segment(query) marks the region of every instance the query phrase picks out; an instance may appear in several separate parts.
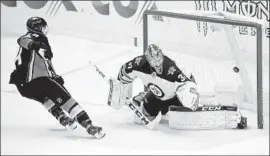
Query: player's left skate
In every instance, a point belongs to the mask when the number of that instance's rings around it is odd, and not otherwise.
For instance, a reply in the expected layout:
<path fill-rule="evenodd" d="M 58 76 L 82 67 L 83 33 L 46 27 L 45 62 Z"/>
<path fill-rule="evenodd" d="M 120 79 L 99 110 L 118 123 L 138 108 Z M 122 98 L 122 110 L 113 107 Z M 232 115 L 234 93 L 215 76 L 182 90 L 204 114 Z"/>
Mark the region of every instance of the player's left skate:
<path fill-rule="evenodd" d="M 59 117 L 59 121 L 61 125 L 65 127 L 65 128 L 69 130 L 73 130 L 77 128 L 77 126 L 75 120 L 76 119 L 72 119 L 67 116 L 64 114 L 63 114 Z"/>

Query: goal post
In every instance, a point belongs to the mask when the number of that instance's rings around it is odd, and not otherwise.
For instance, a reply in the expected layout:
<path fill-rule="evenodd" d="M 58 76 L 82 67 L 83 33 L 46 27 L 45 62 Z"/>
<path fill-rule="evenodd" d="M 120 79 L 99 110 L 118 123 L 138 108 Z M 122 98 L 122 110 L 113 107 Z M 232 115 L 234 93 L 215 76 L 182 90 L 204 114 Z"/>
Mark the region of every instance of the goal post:
<path fill-rule="evenodd" d="M 230 51 L 233 55 L 234 62 L 236 66 L 240 69 L 239 74 L 246 96 L 253 104 L 256 103 L 257 105 L 257 127 L 262 130 L 264 126 L 263 113 L 263 44 L 263 29 L 262 24 L 255 21 L 238 19 L 238 18 L 229 17 L 223 12 L 206 12 L 180 13 L 163 11 L 151 10 L 146 10 L 143 15 L 143 51 L 144 53 L 150 41 L 149 37 L 152 35 L 148 32 L 153 28 L 149 28 L 149 21 L 153 17 L 170 18 L 170 19 L 179 20 L 179 19 L 192 21 L 196 26 L 196 22 L 208 22 L 214 24 L 218 24 L 222 25 L 225 33 L 224 40 L 227 40 Z M 251 44 L 257 44 L 254 50 L 256 57 L 256 85 L 253 94 L 251 81 L 247 75 L 245 63 L 241 58 L 240 49 L 237 43 L 237 41 L 232 30 L 234 26 L 240 26 L 253 28 L 256 32 L 256 42 Z M 169 24 L 164 26 L 164 30 L 169 28 Z M 177 42 L 172 41 L 175 46 L 177 46 Z M 174 29 L 177 31 L 186 31 L 182 30 Z M 162 33 L 160 29 L 160 32 L 155 33 Z M 254 93 L 256 89 L 256 95 Z M 182 23 L 184 26 L 185 22 Z M 196 29 L 192 31 L 197 31 Z M 196 38 L 193 39 L 196 40 Z M 196 80 L 196 74 L 195 77 Z"/>

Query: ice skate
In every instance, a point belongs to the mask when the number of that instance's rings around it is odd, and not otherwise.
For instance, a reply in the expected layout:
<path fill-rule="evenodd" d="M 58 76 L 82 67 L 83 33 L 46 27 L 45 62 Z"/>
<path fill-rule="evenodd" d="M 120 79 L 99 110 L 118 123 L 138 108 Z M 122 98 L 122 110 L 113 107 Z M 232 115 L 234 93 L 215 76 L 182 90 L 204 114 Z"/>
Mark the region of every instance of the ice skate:
<path fill-rule="evenodd" d="M 87 132 L 91 135 L 99 139 L 103 138 L 105 135 L 105 134 L 102 129 L 101 127 L 95 126 L 91 124 L 90 124 L 88 128 L 87 127 Z"/>
<path fill-rule="evenodd" d="M 77 128 L 77 126 L 75 120 L 70 118 L 64 114 L 63 114 L 58 118 L 60 119 L 58 119 L 61 125 L 63 126 L 68 130 L 73 130 Z"/>

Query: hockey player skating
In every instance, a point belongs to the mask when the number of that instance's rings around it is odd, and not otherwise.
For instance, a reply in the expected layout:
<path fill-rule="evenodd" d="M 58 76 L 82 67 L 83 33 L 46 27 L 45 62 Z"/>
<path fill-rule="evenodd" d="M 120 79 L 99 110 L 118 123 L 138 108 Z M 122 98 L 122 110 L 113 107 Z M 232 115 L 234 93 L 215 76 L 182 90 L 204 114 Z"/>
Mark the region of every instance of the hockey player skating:
<path fill-rule="evenodd" d="M 59 121 L 61 125 L 69 129 L 74 129 L 77 127 L 76 124 L 77 121 L 82 127 L 84 127 L 89 134 L 98 138 L 101 138 L 106 135 L 103 132 L 101 127 L 95 126 L 93 125 L 91 120 L 85 110 L 75 101 L 67 90 L 64 86 L 64 81 L 62 77 L 56 74 L 52 64 L 51 60 L 53 56 L 52 50 L 47 37 L 48 29 L 47 22 L 43 18 L 39 17 L 32 17 L 27 20 L 26 26 L 28 31 L 25 35 L 20 37 L 17 41 L 20 47 L 17 55 L 15 61 L 15 70 L 11 73 L 10 78 L 10 84 L 15 84 L 20 94 L 24 97 L 35 100 L 43 104 L 44 107 Z M 69 115 L 67 117 L 66 113 Z"/>
<path fill-rule="evenodd" d="M 132 93 L 132 81 L 138 77 L 149 91 L 140 93 L 139 95 L 133 97 L 132 103 L 138 106 L 143 114 L 148 117 L 149 120 L 153 120 L 157 116 L 160 111 L 164 115 L 170 111 L 170 117 L 169 119 L 170 127 L 182 129 L 200 129 L 223 128 L 242 128 L 246 127 L 246 118 L 242 117 L 237 106 L 225 106 L 221 105 L 211 106 L 199 106 L 199 95 L 196 82 L 194 76 L 191 74 L 188 76 L 179 69 L 173 60 L 163 54 L 162 50 L 156 44 L 152 44 L 147 47 L 144 55 L 135 58 L 122 66 L 119 72 L 117 80 L 112 78 L 115 86 L 113 92 L 111 99 L 112 99 L 111 106 L 116 109 L 120 109 L 125 103 L 127 99 L 131 99 Z M 136 116 L 134 116 L 135 123 L 140 124 L 143 122 Z"/>

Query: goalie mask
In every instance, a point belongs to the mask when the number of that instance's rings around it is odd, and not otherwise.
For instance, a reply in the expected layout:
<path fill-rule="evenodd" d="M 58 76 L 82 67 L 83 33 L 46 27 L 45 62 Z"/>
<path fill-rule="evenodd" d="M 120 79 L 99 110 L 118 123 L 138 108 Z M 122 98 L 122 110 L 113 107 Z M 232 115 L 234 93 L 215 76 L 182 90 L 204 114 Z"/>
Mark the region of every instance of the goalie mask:
<path fill-rule="evenodd" d="M 154 44 L 150 44 L 147 48 L 145 52 L 145 55 L 147 60 L 151 67 L 153 67 L 158 74 L 161 74 L 163 70 L 163 66 L 164 56 L 161 49 L 156 45 Z"/>

